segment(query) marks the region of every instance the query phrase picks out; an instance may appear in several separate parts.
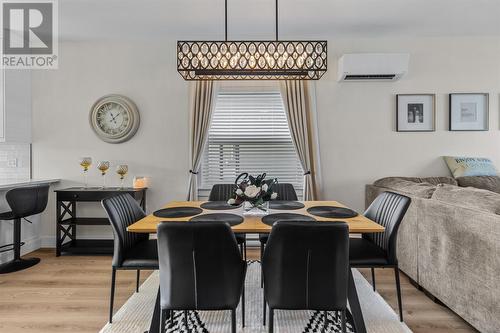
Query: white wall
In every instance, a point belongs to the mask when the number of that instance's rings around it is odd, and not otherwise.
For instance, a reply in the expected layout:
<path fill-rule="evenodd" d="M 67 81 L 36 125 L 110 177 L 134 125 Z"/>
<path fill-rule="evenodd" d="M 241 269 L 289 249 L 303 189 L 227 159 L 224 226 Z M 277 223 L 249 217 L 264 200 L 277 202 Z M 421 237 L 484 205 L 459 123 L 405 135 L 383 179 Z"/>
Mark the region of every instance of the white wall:
<path fill-rule="evenodd" d="M 499 94 L 500 90 L 500 38 L 379 38 L 375 39 L 329 39 L 329 71 L 321 81 L 317 82 L 317 99 L 324 193 L 325 198 L 339 200 L 359 210 L 364 209 L 364 185 L 384 176 L 397 175 L 421 176 L 428 175 L 448 175 L 447 169 L 439 156 L 450 154 L 459 155 L 490 156 L 500 168 Z M 33 71 L 33 171 L 36 178 L 60 178 L 65 180 L 59 186 L 65 187 L 82 180 L 77 160 L 81 156 L 92 156 L 94 160 L 105 159 L 130 165 L 131 177 L 135 174 L 151 176 L 152 181 L 148 201 L 149 211 L 172 199 L 184 199 L 188 171 L 188 86 L 176 72 L 175 40 L 162 40 L 155 43 L 61 43 L 60 48 L 60 67 L 54 71 Z M 346 52 L 409 52 L 411 56 L 409 74 L 399 83 L 336 83 L 336 59 Z M 136 102 L 141 112 L 141 126 L 135 137 L 127 143 L 113 145 L 102 142 L 94 135 L 88 123 L 89 108 L 98 97 L 110 93 L 120 93 L 128 96 Z M 490 132 L 448 132 L 448 107 L 447 96 L 448 92 L 490 92 Z M 395 133 L 395 93 L 437 93 L 437 131 L 433 133 Z M 51 244 L 54 233 L 54 205 L 52 201 L 43 219 L 43 246 Z M 98 174 L 93 168 L 90 181 L 99 184 Z M 96 235 L 100 230 L 94 229 L 86 233 Z"/>

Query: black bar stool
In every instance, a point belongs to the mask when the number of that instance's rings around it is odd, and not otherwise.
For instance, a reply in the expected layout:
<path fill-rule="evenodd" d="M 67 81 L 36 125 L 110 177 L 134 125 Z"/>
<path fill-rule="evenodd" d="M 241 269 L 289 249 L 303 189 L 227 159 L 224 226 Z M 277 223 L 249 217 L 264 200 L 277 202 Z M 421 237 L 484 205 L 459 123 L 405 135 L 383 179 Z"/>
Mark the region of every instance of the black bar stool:
<path fill-rule="evenodd" d="M 20 253 L 21 247 L 25 243 L 21 242 L 21 219 L 38 214 L 44 211 L 47 205 L 48 197 L 49 185 L 42 185 L 38 186 L 33 186 L 21 187 L 9 190 L 6 194 L 6 200 L 10 207 L 11 211 L 0 214 L 0 220 L 13 220 L 13 244 L 4 245 L 0 247 L 0 253 L 13 250 L 14 254 L 14 259 L 0 266 L 0 274 L 10 273 L 22 270 L 33 266 L 40 262 L 40 258 L 21 259 Z"/>

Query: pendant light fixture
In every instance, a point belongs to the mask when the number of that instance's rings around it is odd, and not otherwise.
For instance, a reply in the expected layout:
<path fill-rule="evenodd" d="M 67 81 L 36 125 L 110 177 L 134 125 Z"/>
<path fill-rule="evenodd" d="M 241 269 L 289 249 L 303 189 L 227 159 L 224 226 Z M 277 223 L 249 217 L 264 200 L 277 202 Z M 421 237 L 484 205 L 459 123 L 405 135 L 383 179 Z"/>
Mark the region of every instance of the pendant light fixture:
<path fill-rule="evenodd" d="M 225 41 L 177 41 L 177 70 L 185 80 L 319 80 L 327 70 L 327 41 L 299 40 L 278 40 L 278 0 L 275 4 L 276 15 L 275 40 L 245 41 L 229 41 L 227 37 L 227 0 L 225 0 Z"/>

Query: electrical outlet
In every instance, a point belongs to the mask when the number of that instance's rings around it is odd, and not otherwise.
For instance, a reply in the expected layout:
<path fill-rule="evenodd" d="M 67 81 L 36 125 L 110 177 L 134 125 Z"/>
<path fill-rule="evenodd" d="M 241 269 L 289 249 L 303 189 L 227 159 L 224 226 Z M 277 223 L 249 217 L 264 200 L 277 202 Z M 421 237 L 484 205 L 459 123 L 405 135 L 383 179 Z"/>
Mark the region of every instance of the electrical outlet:
<path fill-rule="evenodd" d="M 17 168 L 18 166 L 18 159 L 16 158 L 14 158 L 7 161 L 7 166 L 13 168 Z"/>

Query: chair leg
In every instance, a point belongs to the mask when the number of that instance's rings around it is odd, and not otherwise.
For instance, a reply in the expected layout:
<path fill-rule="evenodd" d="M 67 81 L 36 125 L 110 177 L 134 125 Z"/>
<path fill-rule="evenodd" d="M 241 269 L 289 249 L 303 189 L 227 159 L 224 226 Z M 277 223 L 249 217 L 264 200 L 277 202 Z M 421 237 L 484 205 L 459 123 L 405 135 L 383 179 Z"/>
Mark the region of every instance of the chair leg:
<path fill-rule="evenodd" d="M 325 333 L 326 333 L 327 325 L 327 311 L 324 311 L 323 316 L 325 317 L 323 318 L 324 322 L 322 332 Z"/>
<path fill-rule="evenodd" d="M 116 270 L 113 266 L 112 271 L 111 290 L 110 300 L 109 319 L 109 323 L 112 323 L 113 313 L 114 296 L 115 292 L 115 286 L 116 274 Z"/>
<path fill-rule="evenodd" d="M 346 310 L 342 310 L 341 313 L 341 317 L 342 333 L 346 333 Z"/>
<path fill-rule="evenodd" d="M 136 283 L 136 292 L 139 292 L 140 275 L 140 270 L 137 270 Z"/>
<path fill-rule="evenodd" d="M 245 240 L 243 244 L 244 254 L 244 260 L 246 263 L 247 259 L 247 250 L 246 241 L 246 237 Z"/>
<path fill-rule="evenodd" d="M 399 309 L 400 321 L 403 322 L 403 316 L 402 303 L 401 290 L 400 283 L 399 268 L 396 266 L 394 270 L 395 270 L 395 276 L 397 292 L 398 302 Z"/>
<path fill-rule="evenodd" d="M 269 311 L 269 329 L 268 331 L 269 333 L 273 333 L 274 329 L 274 309 L 270 308 Z"/>
<path fill-rule="evenodd" d="M 184 321 L 186 329 L 186 330 L 188 333 L 190 332 L 188 320 L 188 312 L 186 309 L 184 312 Z"/>
<path fill-rule="evenodd" d="M 164 333 L 166 328 L 166 321 L 168 318 L 167 311 L 168 313 L 171 311 L 167 310 L 161 310 L 160 321 L 160 333 Z"/>
<path fill-rule="evenodd" d="M 231 331 L 232 333 L 236 333 L 236 311 L 237 310 L 233 309 L 231 311 Z"/>
<path fill-rule="evenodd" d="M 264 249 L 264 245 L 261 241 L 260 248 L 260 254 L 261 270 L 261 288 L 263 288 L 264 278 L 263 280 L 263 275 L 262 262 Z"/>
<path fill-rule="evenodd" d="M 245 282 L 243 282 L 243 285 L 241 298 L 241 302 L 242 320 L 242 327 L 245 327 Z"/>
<path fill-rule="evenodd" d="M 375 270 L 372 266 L 371 270 L 372 282 L 373 291 L 376 291 L 376 285 L 375 274 Z"/>
<path fill-rule="evenodd" d="M 267 325 L 266 324 L 266 313 L 267 307 L 265 297 L 264 291 L 263 293 L 263 326 Z"/>

